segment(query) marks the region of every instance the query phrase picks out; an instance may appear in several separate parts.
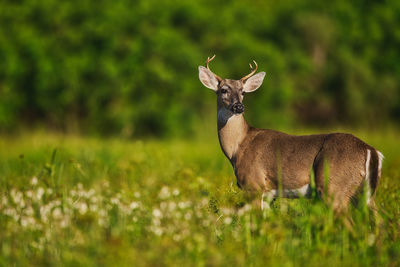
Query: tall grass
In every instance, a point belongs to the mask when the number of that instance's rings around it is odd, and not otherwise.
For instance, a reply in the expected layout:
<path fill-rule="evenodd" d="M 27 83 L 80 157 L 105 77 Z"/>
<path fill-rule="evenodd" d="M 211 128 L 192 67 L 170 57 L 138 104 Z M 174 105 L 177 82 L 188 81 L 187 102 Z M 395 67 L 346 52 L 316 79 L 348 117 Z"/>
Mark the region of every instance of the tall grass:
<path fill-rule="evenodd" d="M 0 264 L 4 266 L 16 265 L 93 266 L 130 266 L 175 265 L 190 266 L 219 265 L 262 266 L 266 265 L 287 266 L 305 265 L 310 266 L 332 265 L 351 266 L 399 265 L 400 244 L 399 237 L 400 160 L 399 150 L 400 145 L 396 138 L 397 132 L 391 132 L 385 135 L 360 132 L 361 137 L 381 150 L 386 156 L 382 178 L 377 194 L 377 202 L 382 212 L 380 224 L 375 224 L 367 209 L 352 208 L 350 216 L 354 223 L 349 228 L 345 217 L 336 217 L 330 207 L 321 202 L 318 198 L 276 201 L 269 210 L 259 211 L 252 210 L 238 188 L 230 165 L 221 153 L 216 137 L 191 140 L 148 141 L 134 140 L 100 139 L 44 134 L 31 134 L 15 137 L 1 137 L 0 145 Z"/>

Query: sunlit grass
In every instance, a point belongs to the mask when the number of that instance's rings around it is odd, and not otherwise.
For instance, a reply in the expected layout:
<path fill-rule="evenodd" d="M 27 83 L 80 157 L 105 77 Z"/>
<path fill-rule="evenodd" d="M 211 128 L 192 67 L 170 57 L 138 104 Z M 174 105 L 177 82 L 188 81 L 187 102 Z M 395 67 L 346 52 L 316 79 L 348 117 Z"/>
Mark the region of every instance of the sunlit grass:
<path fill-rule="evenodd" d="M 399 233 L 400 165 L 399 143 L 396 139 L 397 133 L 379 134 L 361 132 L 357 134 L 382 151 L 386 157 L 381 183 L 378 189 L 377 202 L 383 212 L 381 222 L 377 225 L 365 208 L 352 209 L 351 216 L 355 224 L 351 227 L 347 226 L 346 217 L 337 218 L 331 209 L 317 199 L 284 200 L 275 202 L 271 209 L 261 212 L 252 210 L 237 187 L 230 164 L 222 155 L 216 137 L 187 140 L 152 141 L 85 138 L 47 134 L 32 134 L 15 137 L 4 137 L 0 139 L 0 252 L 0 265 L 69 265 L 93 266 L 104 265 L 115 266 L 184 265 L 220 265 L 263 266 L 270 264 L 281 266 L 306 265 L 310 266 L 333 265 L 356 266 L 399 265 L 400 248 Z"/>

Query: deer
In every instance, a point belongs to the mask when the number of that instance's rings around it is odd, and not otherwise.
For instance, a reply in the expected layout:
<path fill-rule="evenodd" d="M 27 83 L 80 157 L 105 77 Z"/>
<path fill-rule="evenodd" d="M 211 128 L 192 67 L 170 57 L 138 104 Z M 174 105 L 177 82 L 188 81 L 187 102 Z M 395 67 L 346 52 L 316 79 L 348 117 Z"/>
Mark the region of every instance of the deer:
<path fill-rule="evenodd" d="M 206 66 L 198 66 L 199 78 L 202 84 L 216 93 L 217 99 L 217 124 L 219 144 L 224 154 L 232 165 L 237 182 L 237 186 L 251 196 L 252 203 L 262 210 L 265 205 L 279 197 L 288 198 L 311 197 L 313 189 L 320 198 L 330 200 L 333 210 L 339 213 L 344 212 L 352 201 L 357 200 L 362 191 L 366 196 L 366 201 L 369 208 L 375 209 L 375 203 L 374 199 L 381 174 L 382 165 L 384 157 L 382 153 L 353 135 L 345 133 L 336 133 L 305 135 L 293 135 L 270 129 L 261 129 L 250 126 L 244 118 L 245 108 L 243 104 L 244 95 L 255 91 L 262 85 L 266 72 L 260 72 L 256 74 L 258 67 L 257 63 L 253 60 L 254 66 L 249 63 L 251 72 L 239 80 L 223 79 L 211 71 L 209 64 L 215 57 L 207 57 Z M 330 174 L 326 178 L 326 169 Z"/>

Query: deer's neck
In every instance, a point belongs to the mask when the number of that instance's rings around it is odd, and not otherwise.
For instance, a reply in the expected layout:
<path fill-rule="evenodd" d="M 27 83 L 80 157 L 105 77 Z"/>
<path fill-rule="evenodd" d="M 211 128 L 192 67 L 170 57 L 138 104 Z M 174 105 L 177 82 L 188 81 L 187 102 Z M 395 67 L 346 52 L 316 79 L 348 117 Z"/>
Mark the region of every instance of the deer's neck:
<path fill-rule="evenodd" d="M 249 129 L 249 126 L 242 114 L 235 114 L 229 110 L 223 107 L 217 109 L 218 129 L 218 135 L 221 147 L 225 155 L 232 161 L 235 157 L 239 146 L 246 136 Z"/>

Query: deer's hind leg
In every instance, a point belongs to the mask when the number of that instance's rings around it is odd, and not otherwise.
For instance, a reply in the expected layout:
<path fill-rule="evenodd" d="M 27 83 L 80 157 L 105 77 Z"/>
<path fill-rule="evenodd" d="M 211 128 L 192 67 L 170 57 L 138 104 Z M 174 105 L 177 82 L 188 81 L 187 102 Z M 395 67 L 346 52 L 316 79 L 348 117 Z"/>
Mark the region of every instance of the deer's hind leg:
<path fill-rule="evenodd" d="M 316 189 L 323 200 L 332 206 L 336 213 L 342 213 L 346 211 L 351 201 L 356 195 L 365 178 L 365 153 L 363 148 L 357 145 L 355 141 L 351 140 L 344 144 L 334 140 L 327 140 L 314 162 L 314 168 Z"/>

